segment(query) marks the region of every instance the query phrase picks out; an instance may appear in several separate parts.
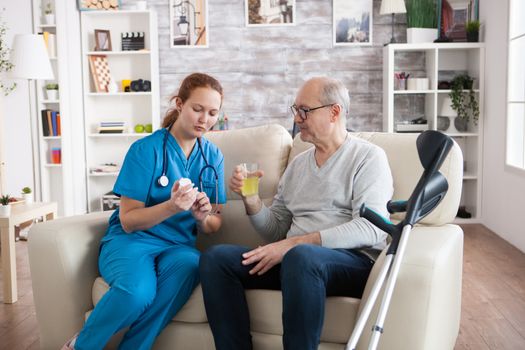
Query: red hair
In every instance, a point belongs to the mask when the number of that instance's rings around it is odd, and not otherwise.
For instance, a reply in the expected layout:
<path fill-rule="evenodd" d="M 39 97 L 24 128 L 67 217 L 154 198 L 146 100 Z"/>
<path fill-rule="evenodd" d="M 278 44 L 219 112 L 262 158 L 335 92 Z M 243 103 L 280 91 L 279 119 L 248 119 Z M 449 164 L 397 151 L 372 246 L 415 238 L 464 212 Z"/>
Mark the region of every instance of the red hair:
<path fill-rule="evenodd" d="M 210 88 L 218 92 L 221 97 L 221 103 L 222 105 L 223 93 L 223 89 L 218 80 L 204 73 L 192 73 L 183 80 L 179 88 L 178 93 L 170 98 L 170 104 L 172 107 L 168 110 L 162 123 L 162 127 L 166 128 L 173 124 L 179 116 L 179 112 L 174 101 L 176 98 L 180 98 L 183 104 L 185 103 L 195 89 L 205 87 Z"/>

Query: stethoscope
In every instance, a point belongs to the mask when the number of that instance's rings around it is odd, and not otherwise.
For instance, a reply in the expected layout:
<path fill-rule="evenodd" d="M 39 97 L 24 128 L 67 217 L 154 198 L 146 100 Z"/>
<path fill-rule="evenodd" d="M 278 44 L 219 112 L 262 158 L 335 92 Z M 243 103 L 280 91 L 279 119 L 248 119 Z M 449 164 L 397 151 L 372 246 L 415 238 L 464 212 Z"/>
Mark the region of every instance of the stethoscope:
<path fill-rule="evenodd" d="M 204 192 L 202 177 L 206 169 L 211 169 L 213 172 L 215 180 L 215 199 L 216 209 L 218 206 L 218 196 L 219 198 L 218 186 L 219 178 L 216 170 L 214 166 L 210 165 L 207 160 L 203 151 L 200 138 L 197 138 L 198 147 L 201 155 L 206 165 L 200 169 L 198 181 L 199 179 L 200 190 Z M 167 176 L 167 142 L 170 132 L 170 130 L 173 124 L 168 126 L 168 127 L 164 136 L 163 145 L 163 170 L 161 175 L 157 181 L 158 185 L 162 187 L 167 187 L 169 183 L 169 179 Z"/>

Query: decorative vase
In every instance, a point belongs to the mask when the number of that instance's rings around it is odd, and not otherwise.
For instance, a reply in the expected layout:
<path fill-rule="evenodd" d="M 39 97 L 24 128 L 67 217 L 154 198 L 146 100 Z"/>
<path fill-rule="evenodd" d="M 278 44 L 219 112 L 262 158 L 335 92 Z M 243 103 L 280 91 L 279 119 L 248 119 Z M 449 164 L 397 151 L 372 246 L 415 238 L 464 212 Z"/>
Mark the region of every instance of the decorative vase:
<path fill-rule="evenodd" d="M 475 31 L 477 32 L 466 32 L 467 42 L 478 42 L 479 40 L 479 31 Z"/>
<path fill-rule="evenodd" d="M 434 28 L 407 28 L 407 43 L 432 43 L 438 36 L 438 30 Z"/>
<path fill-rule="evenodd" d="M 447 131 L 450 126 L 451 122 L 449 118 L 450 117 L 442 116 L 438 116 L 437 119 L 437 130 L 442 131 Z"/>
<path fill-rule="evenodd" d="M 58 90 L 52 89 L 46 89 L 46 95 L 48 100 L 57 100 Z"/>
<path fill-rule="evenodd" d="M 0 205 L 0 217 L 6 217 L 10 216 L 11 212 L 11 205 Z"/>
<path fill-rule="evenodd" d="M 22 197 L 25 201 L 26 204 L 30 204 L 33 203 L 33 193 L 22 193 Z"/>
<path fill-rule="evenodd" d="M 466 132 L 468 129 L 468 121 L 464 118 L 460 118 L 456 117 L 454 120 L 454 125 L 458 132 Z"/>
<path fill-rule="evenodd" d="M 45 24 L 50 25 L 54 25 L 55 23 L 55 15 L 53 14 L 45 14 L 44 19 L 45 17 Z"/>

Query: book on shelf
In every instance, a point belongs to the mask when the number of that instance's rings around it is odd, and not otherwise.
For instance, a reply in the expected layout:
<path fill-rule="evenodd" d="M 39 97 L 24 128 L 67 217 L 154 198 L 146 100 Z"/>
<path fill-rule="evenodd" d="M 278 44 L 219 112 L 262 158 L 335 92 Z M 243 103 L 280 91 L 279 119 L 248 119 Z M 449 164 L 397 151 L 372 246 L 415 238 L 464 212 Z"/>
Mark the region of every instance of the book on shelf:
<path fill-rule="evenodd" d="M 396 124 L 396 131 L 399 132 L 422 132 L 429 129 L 429 125 L 427 124 L 422 124 L 398 123 L 400 124 Z"/>
<path fill-rule="evenodd" d="M 98 128 L 98 133 L 102 134 L 113 133 L 124 133 L 125 127 L 125 122 L 100 122 Z"/>
<path fill-rule="evenodd" d="M 41 110 L 42 126 L 43 137 L 54 136 L 61 136 L 61 127 L 60 112 L 47 109 Z"/>

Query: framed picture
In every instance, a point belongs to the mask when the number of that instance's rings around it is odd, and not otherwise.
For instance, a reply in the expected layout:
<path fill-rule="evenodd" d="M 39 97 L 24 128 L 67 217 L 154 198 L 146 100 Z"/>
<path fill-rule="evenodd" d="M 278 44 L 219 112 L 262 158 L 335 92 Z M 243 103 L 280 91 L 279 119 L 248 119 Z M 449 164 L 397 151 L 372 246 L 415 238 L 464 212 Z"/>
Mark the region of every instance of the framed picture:
<path fill-rule="evenodd" d="M 373 0 L 355 0 L 351 1 L 345 0 L 333 0 L 333 40 L 334 46 L 351 45 L 372 45 L 372 28 Z"/>
<path fill-rule="evenodd" d="M 270 26 L 295 25 L 295 0 L 245 0 L 245 10 L 246 26 Z"/>
<path fill-rule="evenodd" d="M 110 32 L 109 30 L 105 30 L 95 29 L 95 51 L 112 51 L 111 39 Z"/>
<path fill-rule="evenodd" d="M 466 34 L 466 23 L 471 14 L 470 9 L 470 5 L 471 1 L 465 0 L 453 1 L 441 0 L 440 29 L 441 36 L 444 36 L 454 42 L 462 42 L 467 41 Z"/>
<path fill-rule="evenodd" d="M 107 10 L 118 10 L 121 4 L 121 0 L 77 0 L 78 4 L 79 11 L 86 11 Z"/>
<path fill-rule="evenodd" d="M 111 76 L 108 61 L 106 55 L 89 55 L 89 63 L 92 77 L 96 92 L 108 92 L 108 87 L 111 80 Z"/>
<path fill-rule="evenodd" d="M 170 26 L 170 48 L 177 48 L 184 47 L 189 48 L 204 48 L 208 47 L 208 5 L 207 0 L 169 0 Z"/>

